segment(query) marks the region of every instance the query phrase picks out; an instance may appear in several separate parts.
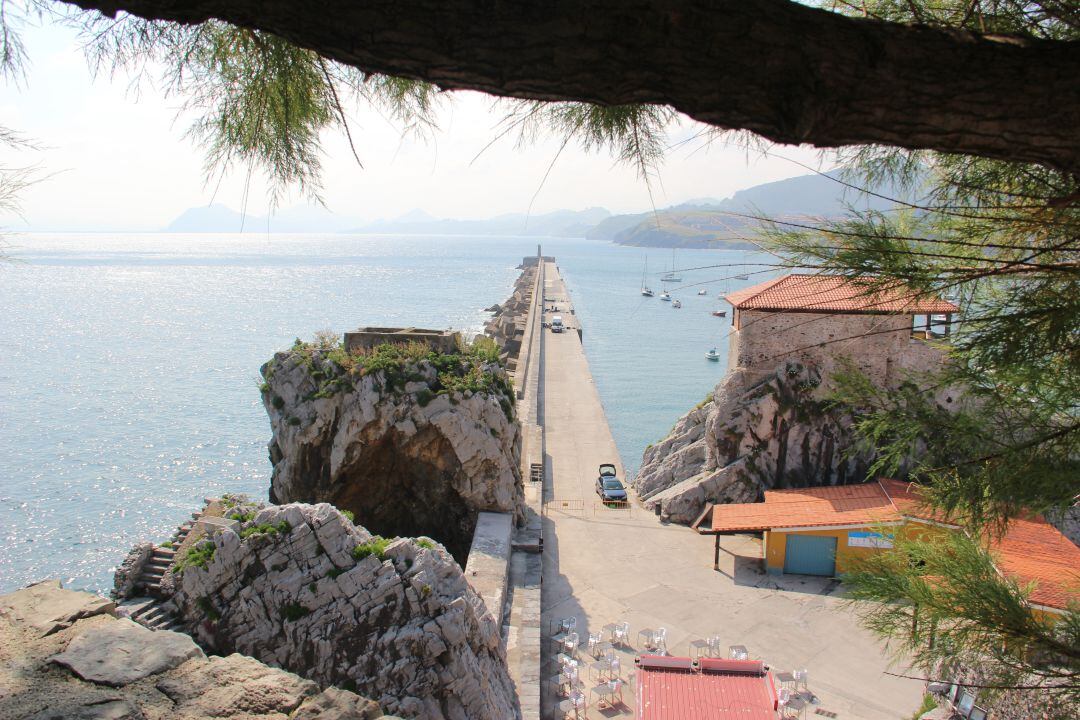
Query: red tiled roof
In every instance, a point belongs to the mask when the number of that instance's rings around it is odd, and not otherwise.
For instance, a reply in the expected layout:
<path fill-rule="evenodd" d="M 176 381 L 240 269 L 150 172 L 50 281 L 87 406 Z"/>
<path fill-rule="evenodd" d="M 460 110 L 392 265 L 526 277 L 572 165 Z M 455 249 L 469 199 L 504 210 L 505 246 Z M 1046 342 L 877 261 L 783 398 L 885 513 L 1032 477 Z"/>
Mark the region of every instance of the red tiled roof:
<path fill-rule="evenodd" d="M 722 532 L 771 529 L 781 527 L 830 526 L 897 521 L 901 519 L 901 515 L 877 482 L 857 485 L 766 491 L 764 503 L 726 504 L 712 506 L 712 530 Z"/>
<path fill-rule="evenodd" d="M 756 531 L 790 527 L 823 527 L 880 523 L 910 518 L 948 524 L 949 520 L 921 500 L 915 484 L 890 479 L 881 479 L 876 482 L 858 485 L 766 491 L 764 503 L 725 504 L 712 506 L 712 531 L 719 532 Z M 991 537 L 987 541 L 999 570 L 1023 584 L 1036 583 L 1030 599 L 1033 603 L 1063 610 L 1072 602 L 1080 602 L 1080 548 L 1039 515 L 1013 519 L 1002 538 Z"/>
<path fill-rule="evenodd" d="M 991 552 L 996 554 L 996 564 L 1003 573 L 1017 579 L 1022 585 L 1032 582 L 1037 584 L 1030 596 L 1031 602 L 1064 610 L 1070 603 L 1080 603 L 1080 548 L 1040 516 L 1012 519 L 1005 536 L 989 541 Z"/>
<path fill-rule="evenodd" d="M 774 720 L 779 719 L 775 686 L 770 672 L 720 672 L 689 669 L 690 658 L 663 658 L 674 661 L 685 660 L 686 667 L 648 667 L 649 656 L 642 656 L 638 669 L 637 697 L 638 719 L 643 720 Z M 761 665 L 747 661 L 747 665 Z"/>
<path fill-rule="evenodd" d="M 914 291 L 903 288 L 875 291 L 868 285 L 837 275 L 790 274 L 725 295 L 725 300 L 737 309 L 777 311 L 790 311 L 915 314 L 936 313 L 954 313 L 959 311 L 959 306 L 939 298 L 919 296 Z"/>
<path fill-rule="evenodd" d="M 917 487 L 912 483 L 886 478 L 880 478 L 878 483 L 901 514 L 906 517 L 934 522 L 958 527 L 955 521 L 945 517 L 942 513 L 925 502 L 917 493 Z"/>

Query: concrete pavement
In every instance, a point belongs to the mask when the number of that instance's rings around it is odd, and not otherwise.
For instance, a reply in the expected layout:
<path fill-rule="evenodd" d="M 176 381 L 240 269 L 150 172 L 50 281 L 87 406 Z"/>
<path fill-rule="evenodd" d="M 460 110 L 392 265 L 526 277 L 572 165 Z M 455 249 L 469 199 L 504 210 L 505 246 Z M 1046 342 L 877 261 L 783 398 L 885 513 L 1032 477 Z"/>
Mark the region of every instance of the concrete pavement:
<path fill-rule="evenodd" d="M 823 578 L 765 576 L 760 570 L 761 542 L 752 536 L 723 537 L 719 572 L 712 569 L 713 539 L 677 525 L 665 525 L 636 505 L 629 510 L 612 510 L 600 505 L 593 489 L 599 463 L 614 462 L 623 478 L 623 470 L 577 331 L 546 335 L 542 347 L 539 419 L 544 428 L 545 498 L 542 606 L 542 631 L 548 636 L 550 623 L 567 616 L 576 616 L 582 642 L 609 622 L 629 621 L 634 645 L 642 628 L 666 628 L 670 654 L 687 656 L 690 641 L 718 634 L 724 646 L 740 644 L 778 671 L 806 668 L 817 702 L 805 711 L 820 717 L 888 719 L 910 717 L 922 698 L 922 683 L 884 675 L 889 666 L 881 644 L 858 626 L 856 617 L 839 596 L 838 582 Z M 556 265 L 547 263 L 545 295 L 573 329 L 578 322 Z M 633 717 L 633 687 L 623 692 L 626 707 L 588 711 L 588 718 Z M 545 641 L 541 675 L 546 679 L 557 673 L 552 645 Z M 554 688 L 545 685 L 542 705 L 545 717 L 556 717 Z M 620 653 L 624 678 L 633 674 L 634 652 Z M 586 670 L 586 694 L 591 685 Z"/>

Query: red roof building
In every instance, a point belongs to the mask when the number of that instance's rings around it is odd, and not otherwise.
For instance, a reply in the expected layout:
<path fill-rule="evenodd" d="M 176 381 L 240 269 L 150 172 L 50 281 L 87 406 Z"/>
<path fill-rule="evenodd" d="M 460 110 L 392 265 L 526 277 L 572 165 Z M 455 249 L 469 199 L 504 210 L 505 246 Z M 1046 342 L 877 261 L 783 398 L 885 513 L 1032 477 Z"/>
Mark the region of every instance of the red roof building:
<path fill-rule="evenodd" d="M 764 503 L 713 504 L 694 525 L 701 534 L 763 531 L 766 569 L 777 572 L 800 572 L 791 564 L 811 552 L 831 552 L 831 574 L 843 572 L 845 562 L 858 554 L 892 546 L 886 530 L 912 521 L 959 531 L 960 527 L 923 502 L 916 485 L 888 478 L 865 484 L 765 491 Z M 1039 515 L 1013 519 L 1002 536 L 988 535 L 985 541 L 1000 572 L 1023 585 L 1031 585 L 1030 603 L 1041 609 L 1059 613 L 1080 600 L 1080 548 Z M 810 558 L 808 567 L 821 567 Z"/>
<path fill-rule="evenodd" d="M 761 283 L 726 295 L 725 299 L 737 310 L 858 314 L 946 314 L 959 312 L 959 306 L 939 298 L 925 296 L 907 287 L 896 287 L 885 290 L 838 275 L 791 274 Z"/>
<path fill-rule="evenodd" d="M 761 661 L 704 658 L 696 662 L 687 657 L 644 655 L 637 660 L 637 717 L 642 720 L 776 720 L 780 718 L 778 692 L 772 675 Z"/>

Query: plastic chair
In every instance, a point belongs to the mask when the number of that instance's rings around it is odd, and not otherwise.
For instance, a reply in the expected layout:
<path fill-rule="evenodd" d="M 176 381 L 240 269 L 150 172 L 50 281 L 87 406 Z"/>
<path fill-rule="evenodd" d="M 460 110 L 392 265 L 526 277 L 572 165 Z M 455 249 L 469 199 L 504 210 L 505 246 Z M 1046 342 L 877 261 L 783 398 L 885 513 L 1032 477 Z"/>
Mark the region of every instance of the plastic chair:
<path fill-rule="evenodd" d="M 658 628 L 654 637 L 654 645 L 657 653 L 663 655 L 668 654 L 666 644 L 666 628 Z"/>
<path fill-rule="evenodd" d="M 708 653 L 709 657 L 718 658 L 722 657 L 722 643 L 719 635 L 713 635 L 708 638 L 709 646 Z"/>
<path fill-rule="evenodd" d="M 578 634 L 575 632 L 569 632 L 562 642 L 563 652 L 572 657 L 576 656 L 576 653 L 578 645 Z"/>
<path fill-rule="evenodd" d="M 617 679 L 621 679 L 621 663 L 617 658 L 613 658 L 609 663 L 608 673 L 609 671 L 609 679 L 613 680 Z"/>
<path fill-rule="evenodd" d="M 618 702 L 621 704 L 625 704 L 622 696 L 622 689 L 623 683 L 621 679 L 616 678 L 610 681 L 609 683 L 611 690 L 610 694 L 611 696 L 611 704 L 614 705 L 615 698 L 618 697 Z"/>
<path fill-rule="evenodd" d="M 629 622 L 622 622 L 617 625 L 613 634 L 613 643 L 629 647 L 630 626 Z"/>
<path fill-rule="evenodd" d="M 602 632 L 598 631 L 596 632 L 590 632 L 588 640 L 588 652 L 591 654 L 595 654 L 595 649 L 602 640 Z"/>
<path fill-rule="evenodd" d="M 802 669 L 794 670 L 792 674 L 795 684 L 795 689 L 797 690 L 801 684 L 804 690 L 808 690 L 808 671 L 804 668 Z"/>

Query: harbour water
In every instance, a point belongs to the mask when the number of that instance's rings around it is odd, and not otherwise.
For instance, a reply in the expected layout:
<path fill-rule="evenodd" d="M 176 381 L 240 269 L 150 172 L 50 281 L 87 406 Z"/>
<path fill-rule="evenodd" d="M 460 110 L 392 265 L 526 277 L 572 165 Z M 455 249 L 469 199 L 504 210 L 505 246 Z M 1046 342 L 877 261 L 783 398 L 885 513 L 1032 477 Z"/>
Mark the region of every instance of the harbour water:
<path fill-rule="evenodd" d="M 522 257 L 536 252 L 536 237 L 396 237 L 337 235 L 34 234 L 17 237 L 7 251 L 16 262 L 0 264 L 0 575 L 0 593 L 46 577 L 58 577 L 69 587 L 108 591 L 112 570 L 132 544 L 145 538 L 164 538 L 207 496 L 236 491 L 264 499 L 269 484 L 268 423 L 257 392 L 259 366 L 295 338 L 367 325 L 405 325 L 478 331 L 487 316 L 482 309 L 506 298 Z M 652 271 L 647 281 L 658 292 L 670 251 L 626 247 L 583 239 L 543 238 L 544 254 L 556 256 L 583 323 L 585 352 L 628 473 L 637 467 L 644 446 L 664 436 L 675 420 L 709 393 L 724 373 L 730 318 L 712 317 L 722 293 L 765 278 L 740 264 L 756 260 L 744 251 L 679 250 L 682 310 L 639 293 L 646 254 Z M 703 355 L 716 346 L 722 361 L 710 363 Z"/>

